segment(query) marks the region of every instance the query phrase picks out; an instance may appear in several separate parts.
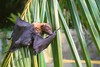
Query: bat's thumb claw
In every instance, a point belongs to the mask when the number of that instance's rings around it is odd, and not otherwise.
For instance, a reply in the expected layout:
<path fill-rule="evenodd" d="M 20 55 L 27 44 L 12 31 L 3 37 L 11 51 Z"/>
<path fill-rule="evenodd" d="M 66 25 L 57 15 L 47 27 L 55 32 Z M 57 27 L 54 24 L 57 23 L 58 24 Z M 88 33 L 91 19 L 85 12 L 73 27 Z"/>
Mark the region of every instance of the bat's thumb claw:
<path fill-rule="evenodd" d="M 58 29 L 53 32 L 55 33 L 59 30 L 60 30 L 61 27 L 58 28 Z"/>
<path fill-rule="evenodd" d="M 20 44 L 20 41 L 18 40 L 14 42 L 16 43 L 14 44 Z"/>

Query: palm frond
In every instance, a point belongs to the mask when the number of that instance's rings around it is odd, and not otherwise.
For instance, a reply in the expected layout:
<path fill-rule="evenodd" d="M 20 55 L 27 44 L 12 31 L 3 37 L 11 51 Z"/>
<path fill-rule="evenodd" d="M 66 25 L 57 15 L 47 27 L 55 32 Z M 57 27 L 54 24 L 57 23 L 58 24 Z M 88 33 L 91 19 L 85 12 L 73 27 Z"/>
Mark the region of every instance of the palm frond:
<path fill-rule="evenodd" d="M 75 30 L 76 30 L 78 39 L 80 43 L 80 45 L 82 49 L 85 62 L 87 67 L 92 67 L 90 56 L 89 52 L 88 51 L 87 44 L 84 36 L 84 27 L 86 27 L 85 29 L 88 29 L 90 34 L 91 34 L 92 39 L 95 45 L 98 50 L 99 53 L 100 49 L 100 26 L 99 28 L 100 24 L 100 14 L 97 1 L 93 0 L 66 0 L 67 3 L 67 7 L 70 13 L 72 22 L 74 24 Z M 29 23 L 36 22 L 45 22 L 49 23 L 52 27 L 53 31 L 61 27 L 65 34 L 72 52 L 72 54 L 74 58 L 76 66 L 77 67 L 83 67 L 81 61 L 81 59 L 78 53 L 78 51 L 76 47 L 76 45 L 72 37 L 70 30 L 68 26 L 65 18 L 60 7 L 58 0 L 28 0 L 26 4 L 25 8 L 21 16 L 21 20 L 22 19 L 29 22 Z M 5 58 L 4 59 L 2 63 L 1 67 L 34 67 L 46 67 L 45 58 L 43 52 L 37 55 L 33 55 L 33 51 L 27 47 L 25 48 L 23 48 L 19 49 L 13 53 L 11 53 Z M 61 35 L 61 30 L 59 30 L 56 37 L 51 44 L 53 59 L 54 63 L 54 67 L 63 67 L 63 63 L 62 60 L 63 60 L 62 56 L 62 52 Z M 84 18 L 84 22 L 83 20 Z"/>

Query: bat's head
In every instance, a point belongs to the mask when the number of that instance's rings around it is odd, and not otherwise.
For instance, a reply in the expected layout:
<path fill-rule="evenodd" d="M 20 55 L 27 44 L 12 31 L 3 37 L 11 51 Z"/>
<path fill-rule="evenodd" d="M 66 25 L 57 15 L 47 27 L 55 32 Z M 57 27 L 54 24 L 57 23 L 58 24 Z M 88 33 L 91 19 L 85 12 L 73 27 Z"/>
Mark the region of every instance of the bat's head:
<path fill-rule="evenodd" d="M 52 34 L 52 30 L 51 26 L 47 23 L 32 23 L 33 27 L 34 25 L 35 31 L 36 33 L 42 35 L 40 34 L 44 34 L 51 35 Z"/>

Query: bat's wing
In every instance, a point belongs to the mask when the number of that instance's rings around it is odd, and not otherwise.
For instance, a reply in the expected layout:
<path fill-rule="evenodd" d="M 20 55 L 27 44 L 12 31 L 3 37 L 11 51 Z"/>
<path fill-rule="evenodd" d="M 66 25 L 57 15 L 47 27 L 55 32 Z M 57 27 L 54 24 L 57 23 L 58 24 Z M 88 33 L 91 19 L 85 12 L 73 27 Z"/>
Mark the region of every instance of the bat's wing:
<path fill-rule="evenodd" d="M 34 27 L 32 25 L 27 27 L 26 28 L 18 39 L 15 43 L 16 44 L 21 44 L 21 46 L 27 46 L 31 44 L 32 42 L 32 35 L 34 32 L 33 33 Z"/>
<path fill-rule="evenodd" d="M 22 27 L 27 27 L 31 25 L 31 24 L 25 21 L 20 19 L 21 18 L 17 18 L 16 23 L 17 26 Z"/>
<path fill-rule="evenodd" d="M 54 33 L 46 38 L 42 38 L 41 36 L 37 35 L 35 35 L 34 40 L 33 46 L 34 52 L 34 54 L 38 54 L 39 53 L 48 47 L 48 46 L 52 41 L 55 37 L 56 35 L 56 33 L 57 29 Z"/>
<path fill-rule="evenodd" d="M 26 28 L 29 26 L 31 26 L 31 24 L 29 24 L 29 23 L 25 21 L 20 19 L 21 18 L 17 18 L 16 21 L 14 28 L 14 30 L 11 36 L 11 39 L 13 36 L 13 39 L 16 34 L 17 36 L 16 40 L 18 38 L 19 36 L 24 30 Z M 18 33 L 19 33 L 19 34 L 18 35 Z M 9 39 L 10 39 L 10 38 L 9 37 Z"/>
<path fill-rule="evenodd" d="M 22 46 L 24 44 L 28 44 L 31 40 L 32 35 L 31 37 L 33 26 L 27 22 L 25 22 L 25 21 L 18 18 L 16 21 L 16 23 L 14 27 L 14 30 L 11 36 L 12 40 L 12 43 L 10 48 L 8 52 L 11 52 Z"/>
<path fill-rule="evenodd" d="M 48 46 L 52 41 L 55 37 L 57 35 L 55 33 L 46 38 L 41 38 L 41 37 L 37 35 L 34 40 L 33 46 L 34 52 L 34 54 L 37 54 L 44 50 L 44 49 L 48 47 Z"/>

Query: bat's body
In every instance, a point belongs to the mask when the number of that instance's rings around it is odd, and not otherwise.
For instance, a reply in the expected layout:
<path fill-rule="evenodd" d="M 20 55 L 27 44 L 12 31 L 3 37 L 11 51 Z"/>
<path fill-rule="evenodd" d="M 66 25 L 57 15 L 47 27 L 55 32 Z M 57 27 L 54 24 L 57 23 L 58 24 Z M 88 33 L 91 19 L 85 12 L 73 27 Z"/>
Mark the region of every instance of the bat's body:
<path fill-rule="evenodd" d="M 56 35 L 55 31 L 54 33 L 53 33 L 51 28 L 49 24 L 45 23 L 36 23 L 28 24 L 30 23 L 23 21 L 25 20 L 17 19 L 15 26 L 14 25 L 14 30 L 11 37 L 12 39 L 12 43 L 10 48 L 8 52 L 8 53 L 11 52 L 12 52 L 19 48 L 29 46 L 33 46 L 34 54 L 37 54 L 44 50 L 44 49 L 48 47 L 48 46 L 55 37 Z M 48 34 L 49 36 L 47 38 L 43 38 L 42 35 L 44 34 Z"/>

